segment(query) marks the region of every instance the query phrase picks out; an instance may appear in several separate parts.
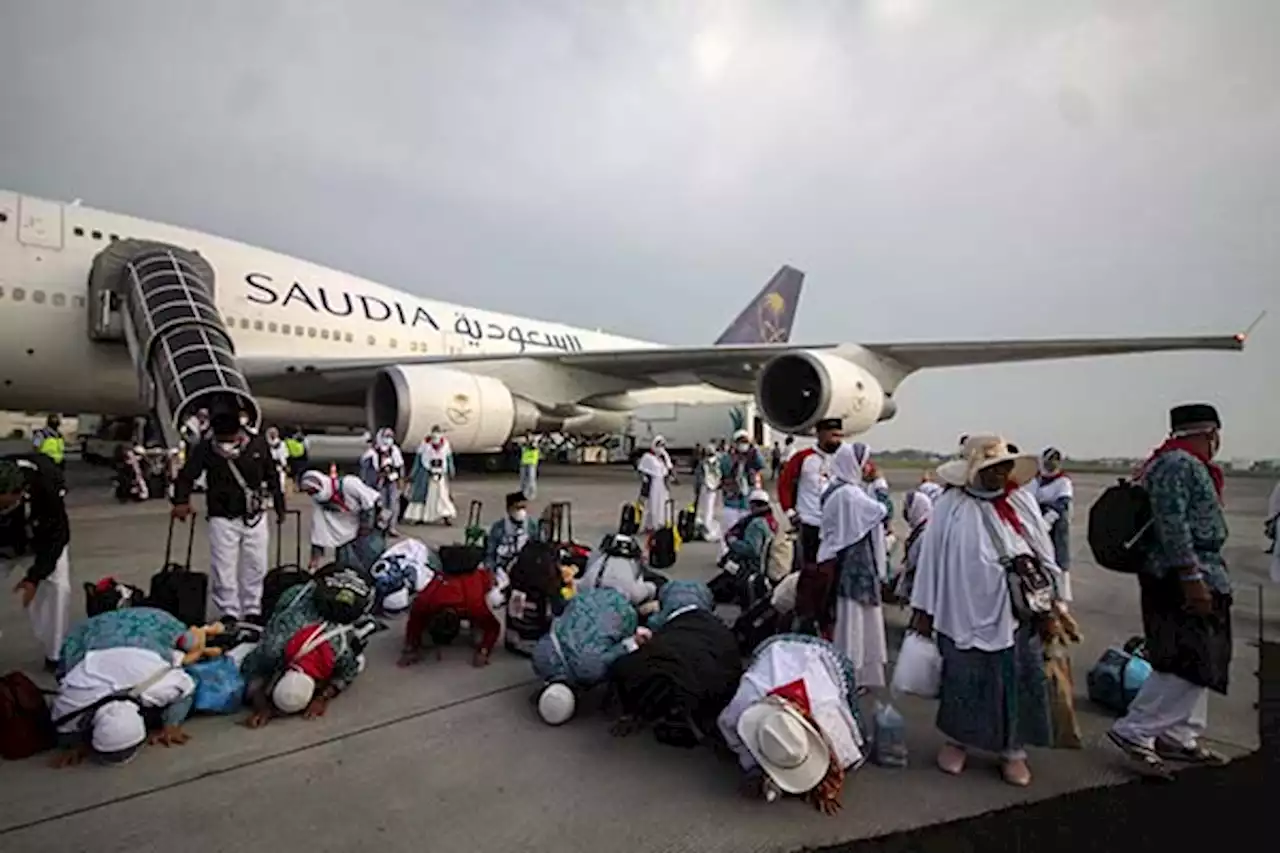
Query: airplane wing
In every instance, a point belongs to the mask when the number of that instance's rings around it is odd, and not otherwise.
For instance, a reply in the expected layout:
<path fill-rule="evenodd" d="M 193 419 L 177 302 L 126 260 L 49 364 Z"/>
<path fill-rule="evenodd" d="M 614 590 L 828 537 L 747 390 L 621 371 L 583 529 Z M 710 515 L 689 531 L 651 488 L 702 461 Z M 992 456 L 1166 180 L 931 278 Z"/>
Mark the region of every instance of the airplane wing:
<path fill-rule="evenodd" d="M 605 381 L 609 391 L 706 383 L 729 389 L 746 390 L 769 359 L 788 352 L 836 350 L 849 345 L 754 344 L 574 352 L 528 352 L 523 354 L 410 356 L 401 358 L 302 360 L 286 357 L 239 359 L 241 369 L 257 394 L 318 403 L 362 405 L 365 391 L 379 369 L 394 365 L 432 365 L 467 371 L 492 372 L 494 368 L 531 365 L 593 375 Z M 891 363 L 904 374 L 922 369 L 1026 361 L 1187 350 L 1243 350 L 1244 334 L 1210 336 L 938 342 L 926 343 L 873 343 L 854 346 Z"/>

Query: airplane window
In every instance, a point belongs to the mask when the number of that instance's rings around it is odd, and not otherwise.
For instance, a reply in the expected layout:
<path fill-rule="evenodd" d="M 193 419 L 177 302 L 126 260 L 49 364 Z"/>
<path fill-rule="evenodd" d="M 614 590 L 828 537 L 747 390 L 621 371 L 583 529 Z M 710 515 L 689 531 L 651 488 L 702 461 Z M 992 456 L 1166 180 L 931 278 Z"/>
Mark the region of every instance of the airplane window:
<path fill-rule="evenodd" d="M 391 340 L 390 338 L 389 344 L 391 348 L 395 348 L 397 347 L 397 343 L 396 339 L 392 338 Z"/>
<path fill-rule="evenodd" d="M 83 237 L 85 233 L 83 228 L 78 226 L 73 229 L 73 234 L 78 237 Z"/>
<path fill-rule="evenodd" d="M 345 342 L 349 343 L 353 343 L 353 337 L 351 333 L 346 333 L 344 337 Z"/>
<path fill-rule="evenodd" d="M 25 289 L 18 287 L 13 289 L 12 293 L 12 297 L 14 301 L 23 301 L 25 298 Z"/>
<path fill-rule="evenodd" d="M 262 320 L 258 320 L 254 322 L 254 329 L 258 331 L 262 331 L 264 327 Z"/>
<path fill-rule="evenodd" d="M 329 340 L 329 330 L 323 328 L 320 332 L 320 337 L 325 340 Z"/>
<path fill-rule="evenodd" d="M 273 333 L 277 332 L 277 323 L 272 322 L 268 324 L 268 331 Z"/>
<path fill-rule="evenodd" d="M 417 342 L 411 342 L 410 344 L 410 348 L 411 352 L 416 352 L 418 348 L 418 346 Z"/>
<path fill-rule="evenodd" d="M 246 318 L 240 318 L 240 329 L 248 329 L 250 326 L 250 321 Z"/>
<path fill-rule="evenodd" d="M 290 324 L 282 324 L 281 328 L 281 332 L 286 335 L 291 333 L 291 328 Z"/>
<path fill-rule="evenodd" d="M 44 291 L 38 290 L 32 292 L 32 302 L 39 304 L 44 304 L 46 297 Z"/>
<path fill-rule="evenodd" d="M 91 235 L 93 239 L 98 240 L 102 240 L 102 232 L 98 230 L 94 230 Z"/>
<path fill-rule="evenodd" d="M 303 336 L 304 332 L 304 328 L 301 326 L 295 326 L 294 328 L 295 336 Z"/>
<path fill-rule="evenodd" d="M 8 222 L 8 216 L 7 212 L 0 211 L 0 223 Z"/>
<path fill-rule="evenodd" d="M 376 345 L 376 340 L 375 336 L 371 335 L 367 337 L 367 343 L 370 347 Z"/>
<path fill-rule="evenodd" d="M 120 239 L 118 234 L 110 234 L 109 236 L 109 240 L 113 242 L 117 241 Z"/>
<path fill-rule="evenodd" d="M 55 306 L 61 307 L 65 305 L 66 301 L 65 295 L 61 293 L 54 293 L 52 296 L 52 304 Z"/>
<path fill-rule="evenodd" d="M 308 336 L 314 338 L 317 334 L 317 330 L 313 327 L 308 327 L 307 332 Z"/>

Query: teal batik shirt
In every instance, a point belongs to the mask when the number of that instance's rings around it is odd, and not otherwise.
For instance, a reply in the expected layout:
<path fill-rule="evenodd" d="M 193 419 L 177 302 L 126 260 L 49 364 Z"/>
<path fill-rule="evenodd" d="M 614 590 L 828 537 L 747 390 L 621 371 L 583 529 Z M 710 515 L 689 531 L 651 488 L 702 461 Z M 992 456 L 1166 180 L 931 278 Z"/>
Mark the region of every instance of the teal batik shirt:
<path fill-rule="evenodd" d="M 1224 513 L 1207 466 L 1185 451 L 1175 450 L 1160 454 L 1149 466 L 1141 480 L 1150 498 L 1154 522 L 1152 542 L 1147 561 L 1147 571 L 1154 576 L 1164 578 L 1179 568 L 1197 566 L 1211 590 L 1224 594 L 1231 594 L 1231 582 L 1222 553 L 1228 534 Z"/>

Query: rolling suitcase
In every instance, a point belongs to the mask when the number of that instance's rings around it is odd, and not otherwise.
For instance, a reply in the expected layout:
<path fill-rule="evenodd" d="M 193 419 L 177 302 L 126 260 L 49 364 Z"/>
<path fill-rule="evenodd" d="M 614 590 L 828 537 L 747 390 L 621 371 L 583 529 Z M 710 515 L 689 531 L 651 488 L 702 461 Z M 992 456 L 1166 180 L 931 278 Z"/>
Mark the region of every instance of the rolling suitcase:
<path fill-rule="evenodd" d="M 312 578 L 307 568 L 301 565 L 302 553 L 302 515 L 300 510 L 290 510 L 285 514 L 296 516 L 296 536 L 295 559 L 292 563 L 287 564 L 283 562 L 283 539 L 284 523 L 278 524 L 276 534 L 276 565 L 265 575 L 261 605 L 264 624 L 270 617 L 284 593 L 293 587 L 304 584 Z"/>
<path fill-rule="evenodd" d="M 572 565 L 579 577 L 584 572 L 591 549 L 575 541 L 574 534 L 571 502 L 564 501 L 551 503 L 547 510 L 547 516 L 540 527 L 540 533 L 548 538 L 544 539 L 558 547 L 561 565 Z"/>
<path fill-rule="evenodd" d="M 628 536 L 634 536 L 639 532 L 643 514 L 641 506 L 636 502 L 624 503 L 621 509 L 618 529 L 618 533 Z"/>
<path fill-rule="evenodd" d="M 190 519 L 185 561 L 181 564 L 173 562 L 172 555 L 174 527 L 177 520 L 170 516 L 163 567 L 151 579 L 148 600 L 149 605 L 168 612 L 188 625 L 206 625 L 206 606 L 208 591 L 208 574 L 190 570 L 194 540 L 195 518 Z"/>
<path fill-rule="evenodd" d="M 666 518 L 663 525 L 652 533 L 649 540 L 649 566 L 655 569 L 667 569 L 674 565 L 676 561 L 680 542 L 678 534 L 674 526 L 675 518 L 674 501 L 668 500 L 666 504 Z"/>
<path fill-rule="evenodd" d="M 677 519 L 677 529 L 683 541 L 687 542 L 696 541 L 700 538 L 698 528 L 696 521 L 696 514 L 694 505 L 690 505 L 680 510 Z"/>
<path fill-rule="evenodd" d="M 483 549 L 487 546 L 488 532 L 482 522 L 482 501 L 472 499 L 469 504 L 467 522 L 464 532 L 464 544 L 471 546 L 477 546 Z"/>

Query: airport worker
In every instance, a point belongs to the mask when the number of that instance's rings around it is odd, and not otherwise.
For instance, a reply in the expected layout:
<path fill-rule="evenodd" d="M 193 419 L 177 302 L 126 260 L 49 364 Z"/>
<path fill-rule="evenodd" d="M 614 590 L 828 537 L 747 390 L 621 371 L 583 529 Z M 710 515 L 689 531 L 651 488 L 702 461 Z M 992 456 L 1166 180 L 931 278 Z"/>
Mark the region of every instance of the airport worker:
<path fill-rule="evenodd" d="M 384 427 L 377 432 L 360 461 L 360 477 L 365 484 L 378 492 L 383 508 L 387 510 L 384 522 L 386 530 L 394 536 L 399 512 L 400 487 L 405 471 L 402 453 L 395 443 L 394 430 Z"/>
<path fill-rule="evenodd" d="M 762 487 L 761 478 L 764 467 L 764 459 L 759 449 L 751 440 L 746 430 L 738 430 L 733 437 L 733 446 L 720 458 L 720 487 L 723 501 L 721 527 L 727 531 L 748 511 L 748 496 L 752 490 Z M 727 546 L 722 541 L 719 556 L 726 554 Z"/>
<path fill-rule="evenodd" d="M 441 657 L 443 647 L 453 642 L 460 632 L 462 622 L 466 621 L 472 630 L 478 629 L 483 633 L 473 658 L 473 667 L 488 666 L 491 653 L 500 638 L 502 625 L 494 611 L 491 593 L 498 585 L 494 574 L 484 567 L 461 575 L 445 575 L 439 572 L 416 597 L 412 605 L 406 627 L 404 644 L 398 666 L 409 667 L 420 660 L 424 635 L 430 635 L 437 651 L 437 660 Z"/>
<path fill-rule="evenodd" d="M 838 813 L 846 773 L 865 763 L 863 734 L 857 704 L 857 683 L 852 664 L 828 641 L 802 634 L 781 634 L 765 640 L 755 652 L 731 700 L 718 717 L 718 728 L 725 742 L 738 759 L 743 775 L 743 791 L 749 796 L 772 800 L 782 794 L 801 796 L 826 815 Z"/>
<path fill-rule="evenodd" d="M 656 737 L 662 742 L 688 746 L 705 742 L 705 733 L 715 732 L 716 719 L 736 690 L 743 671 L 742 656 L 732 630 L 715 615 L 712 595 L 706 584 L 694 581 L 671 581 L 660 592 L 661 611 L 649 620 L 649 632 L 640 632 L 638 650 L 615 661 L 609 673 L 610 682 L 616 689 L 623 713 L 612 730 L 615 735 L 627 735 L 652 722 Z"/>
<path fill-rule="evenodd" d="M 265 520 L 269 500 L 279 523 L 284 523 L 286 504 L 269 447 L 263 437 L 246 433 L 233 412 L 221 412 L 211 418 L 212 438 L 193 447 L 174 485 L 172 516 L 185 522 L 193 511 L 189 500 L 197 477 L 207 476 L 206 509 L 208 513 L 213 604 L 229 627 L 241 621 L 259 625 L 262 620 L 261 605 L 264 579 L 267 571 L 270 524 Z"/>
<path fill-rule="evenodd" d="M 894 585 L 894 594 L 899 603 L 905 603 L 910 601 L 924 533 L 933 511 L 933 500 L 923 491 L 918 489 L 907 494 L 904 501 L 904 514 L 909 530 L 904 546 L 902 569 Z"/>
<path fill-rule="evenodd" d="M 242 666 L 251 713 L 245 724 L 250 728 L 261 728 L 277 715 L 303 714 L 306 720 L 324 715 L 330 702 L 348 688 L 365 667 L 363 651 L 369 637 L 378 625 L 368 614 L 375 592 L 359 572 L 332 565 L 319 570 L 310 582 L 287 589 L 263 630 L 261 641 L 245 659 Z"/>
<path fill-rule="evenodd" d="M 405 522 L 417 524 L 442 521 L 450 526 L 458 513 L 450 495 L 450 482 L 456 473 L 451 445 L 439 426 L 435 425 L 421 443 L 415 458 L 409 482 L 409 501 L 404 518 Z"/>
<path fill-rule="evenodd" d="M 60 430 L 60 415 L 50 413 L 47 417 L 45 427 L 35 430 L 33 434 L 33 443 L 36 451 L 46 456 L 56 465 L 60 468 L 64 466 L 65 448 L 65 439 Z"/>
<path fill-rule="evenodd" d="M 793 524 L 798 526 L 800 548 L 796 549 L 798 567 L 816 565 L 822 516 L 820 499 L 831 479 L 831 459 L 843 442 L 842 419 L 830 418 L 818 422 L 816 426 L 816 446 L 795 452 L 788 459 L 780 475 L 777 488 L 779 504 Z"/>
<path fill-rule="evenodd" d="M 567 721 L 573 714 L 575 706 L 574 689 L 587 689 L 603 682 L 615 660 L 639 648 L 639 614 L 623 594 L 608 588 L 584 588 L 568 601 L 563 610 L 553 621 L 549 631 L 537 642 L 532 658 L 533 672 L 545 682 L 538 701 L 539 713 L 548 724 L 556 725 Z"/>
<path fill-rule="evenodd" d="M 522 447 L 520 455 L 520 488 L 530 500 L 536 498 L 538 465 L 540 460 L 540 449 L 534 437 L 531 433 Z"/>
<path fill-rule="evenodd" d="M 281 490 L 285 492 L 285 486 L 288 480 L 287 475 L 289 459 L 289 452 L 285 443 L 282 439 L 278 427 L 272 426 L 265 431 L 266 441 L 276 468 L 276 472 L 281 484 Z"/>
<path fill-rule="evenodd" d="M 333 549 L 335 562 L 370 569 L 385 549 L 386 542 L 378 524 L 379 513 L 386 511 L 377 492 L 366 485 L 355 475 L 330 475 L 312 469 L 301 476 L 299 490 L 310 496 L 316 505 L 316 511 L 312 513 L 310 563 L 311 569 L 319 566 L 327 549 Z"/>
<path fill-rule="evenodd" d="M 539 536 L 537 522 L 528 516 L 528 499 L 523 491 L 507 493 L 505 500 L 506 513 L 503 518 L 496 520 L 490 527 L 486 541 L 485 566 L 493 571 L 504 570 L 510 565 L 528 542 L 537 540 Z"/>
<path fill-rule="evenodd" d="M 777 533 L 777 525 L 773 515 L 769 494 L 762 489 L 754 489 L 748 497 L 749 510 L 726 535 L 727 554 L 737 564 L 739 572 L 755 574 L 763 570 L 767 550 L 773 538 Z"/>
<path fill-rule="evenodd" d="M 1280 483 L 1277 483 L 1270 496 L 1267 520 L 1264 525 L 1264 533 L 1271 543 L 1268 552 L 1271 556 L 1270 571 L 1270 578 L 1273 583 L 1280 583 L 1280 548 L 1277 548 L 1277 527 L 1280 523 Z"/>
<path fill-rule="evenodd" d="M 1224 473 L 1213 461 L 1220 445 L 1221 418 L 1214 406 L 1199 403 L 1175 406 L 1170 413 L 1170 436 L 1148 459 L 1137 474 L 1150 499 L 1154 534 L 1147 539 L 1145 568 L 1138 575 L 1145 639 L 1145 656 L 1153 670 L 1123 717 L 1112 726 L 1108 737 L 1146 774 L 1169 778 L 1168 761 L 1197 764 L 1222 764 L 1226 759 L 1200 742 L 1207 723 L 1209 690 L 1226 695 L 1232 652 L 1231 627 L 1232 583 L 1222 552 L 1228 535 L 1222 504 Z"/>
<path fill-rule="evenodd" d="M 1012 453 L 1004 439 L 993 435 L 969 435 L 962 458 L 946 462 L 937 469 L 940 480 L 952 486 L 939 499 L 923 536 L 912 595 L 912 630 L 925 638 L 934 637 L 942 660 L 940 699 L 936 725 L 947 740 L 937 756 L 939 769 L 954 776 L 963 772 L 970 749 L 999 754 L 1003 779 L 1010 785 L 1027 786 L 1032 779 L 1024 747 L 1051 745 L 1050 714 L 1039 625 L 1054 611 L 1065 612 L 1065 605 L 1057 598 L 1060 581 L 1047 528 L 1034 500 L 1021 486 L 1037 474 L 1037 457 Z M 1018 582 L 1028 611 L 1015 610 L 1010 585 Z M 1016 573 L 1005 567 L 1012 560 L 1020 567 Z"/>
<path fill-rule="evenodd" d="M 305 436 L 299 428 L 294 428 L 284 442 L 286 448 L 288 460 L 287 465 L 290 478 L 296 486 L 302 474 L 307 470 L 308 458 L 308 450 Z"/>
<path fill-rule="evenodd" d="M 667 501 L 669 497 L 668 482 L 672 475 L 671 457 L 667 454 L 665 438 L 660 435 L 654 438 L 650 448 L 641 457 L 636 466 L 641 478 L 640 498 L 644 505 L 643 510 L 642 531 L 652 531 L 661 528 L 668 520 L 674 523 L 676 519 L 667 519 Z"/>
<path fill-rule="evenodd" d="M 702 446 L 695 468 L 695 523 L 705 541 L 718 542 L 722 536 L 717 516 L 717 505 L 719 498 L 720 468 L 718 455 L 713 445 Z"/>
<path fill-rule="evenodd" d="M 61 472 L 47 456 L 32 453 L 29 457 L 0 459 L 0 565 L 23 570 L 13 589 L 19 595 L 34 634 L 41 647 L 47 671 L 55 669 L 70 620 L 71 591 L 69 554 L 70 530 L 63 492 Z"/>
<path fill-rule="evenodd" d="M 887 578 L 887 555 L 884 545 L 885 506 L 862 489 L 862 473 L 871 456 L 867 445 L 858 443 L 840 445 L 831 462 L 831 480 L 821 497 L 822 519 L 818 557 L 819 573 L 830 582 L 835 605 L 832 641 L 853 664 L 859 687 L 878 688 L 885 686 L 884 669 L 888 659 L 881 595 L 882 585 Z"/>
<path fill-rule="evenodd" d="M 1053 543 L 1056 563 L 1063 573 L 1063 600 L 1072 601 L 1069 569 L 1071 561 L 1070 548 L 1070 519 L 1074 498 L 1073 484 L 1062 468 L 1063 455 L 1059 449 L 1050 447 L 1043 451 L 1040 457 L 1039 472 L 1034 481 L 1035 496 L 1050 533 L 1050 538 Z"/>

